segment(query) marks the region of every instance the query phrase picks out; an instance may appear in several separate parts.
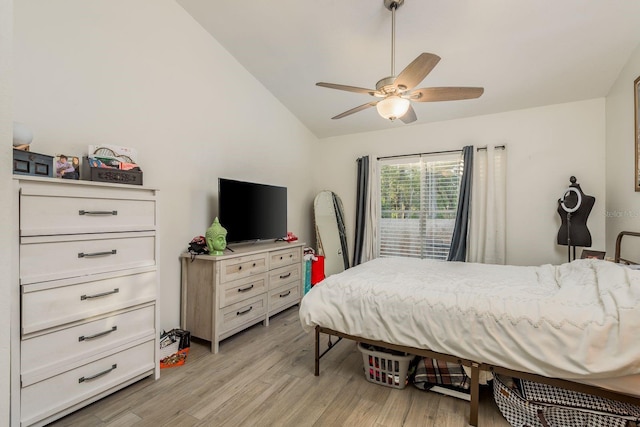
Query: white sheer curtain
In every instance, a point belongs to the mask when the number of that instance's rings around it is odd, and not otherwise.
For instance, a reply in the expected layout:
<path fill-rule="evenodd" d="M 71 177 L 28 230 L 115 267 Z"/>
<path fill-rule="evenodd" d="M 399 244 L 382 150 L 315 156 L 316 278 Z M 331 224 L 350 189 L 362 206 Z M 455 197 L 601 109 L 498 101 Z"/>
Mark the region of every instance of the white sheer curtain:
<path fill-rule="evenodd" d="M 375 156 L 370 156 L 369 167 L 369 182 L 366 203 L 366 213 L 363 243 L 362 260 L 363 263 L 378 257 L 378 247 L 377 242 L 378 234 L 379 208 L 378 204 L 379 196 L 379 186 L 377 161 Z"/>
<path fill-rule="evenodd" d="M 506 260 L 506 159 L 507 151 L 504 146 L 489 146 L 485 149 L 479 149 L 476 153 L 474 160 L 472 203 L 467 261 L 495 264 L 505 264 Z"/>

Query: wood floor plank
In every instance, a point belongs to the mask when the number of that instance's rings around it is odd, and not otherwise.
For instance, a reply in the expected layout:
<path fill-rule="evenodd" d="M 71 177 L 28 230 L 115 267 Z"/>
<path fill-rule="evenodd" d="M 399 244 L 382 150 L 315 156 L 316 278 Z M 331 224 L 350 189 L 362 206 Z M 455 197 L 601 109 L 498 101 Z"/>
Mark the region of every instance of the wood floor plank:
<path fill-rule="evenodd" d="M 270 416 L 267 424 L 262 424 L 265 418 L 260 419 L 261 423 L 256 425 L 274 425 L 274 423 L 283 423 L 280 425 L 312 425 L 333 399 L 340 389 L 345 384 L 347 379 L 343 377 L 332 377 L 327 375 L 323 377 L 313 378 L 317 381 L 309 381 L 310 376 L 299 381 L 307 384 L 303 394 L 301 387 L 296 390 L 289 390 L 288 395 L 281 396 L 280 401 L 273 401 L 269 403 L 273 406 L 270 410 L 271 414 L 276 416 Z"/>
<path fill-rule="evenodd" d="M 284 383 L 278 388 L 277 392 L 268 399 L 262 401 L 260 405 L 250 414 L 245 418 L 242 425 L 266 426 L 275 425 L 286 425 L 281 422 L 286 415 L 290 408 L 296 401 L 300 394 L 301 384 L 304 381 L 299 378 L 291 376 L 286 383 Z"/>
<path fill-rule="evenodd" d="M 313 425 L 315 427 L 330 427 L 340 425 L 344 422 L 344 414 L 350 412 L 355 405 L 359 398 L 354 391 L 355 385 L 360 381 L 351 375 L 348 380 L 335 396 L 334 398 L 327 406 L 320 416 Z"/>
<path fill-rule="evenodd" d="M 262 392 L 258 394 L 254 393 L 244 393 L 243 399 L 235 403 L 239 404 L 238 410 L 224 411 L 220 411 L 220 415 L 225 417 L 217 419 L 210 417 L 204 420 L 210 423 L 207 425 L 214 425 L 222 427 L 233 427 L 241 425 L 259 425 L 247 420 L 252 414 L 259 414 L 263 413 L 263 407 L 273 406 L 273 399 L 285 390 L 295 388 L 295 383 L 300 379 L 293 376 L 283 375 L 274 383 L 264 388 Z"/>
<path fill-rule="evenodd" d="M 408 391 L 410 390 L 410 394 L 411 404 L 403 425 L 408 426 L 416 426 L 420 425 L 429 426 L 433 426 L 440 425 L 437 416 L 439 409 L 440 402 L 442 397 L 434 393 L 424 392 L 419 391 L 415 387 L 411 387 Z"/>
<path fill-rule="evenodd" d="M 254 387 L 263 386 L 266 388 L 266 384 L 260 380 L 260 373 L 268 369 L 283 357 L 282 353 L 278 352 L 272 352 L 268 354 L 257 354 L 253 360 L 246 361 L 244 364 L 237 366 L 233 376 L 228 375 L 217 388 L 206 393 L 202 393 L 202 386 L 193 391 L 198 395 L 208 396 L 209 398 L 198 400 L 192 407 L 188 408 L 188 412 L 195 417 L 201 420 L 205 418 L 220 406 L 225 405 L 227 401 L 244 395 L 246 391 Z M 251 371 L 255 375 L 242 375 L 241 371 Z M 218 376 L 217 372 L 210 372 L 210 376 Z"/>
<path fill-rule="evenodd" d="M 387 427 L 398 427 L 403 426 L 411 407 L 412 400 L 411 398 L 407 399 L 405 393 L 410 390 L 392 390 L 385 401 L 381 403 L 376 420 L 376 425 Z"/>
<path fill-rule="evenodd" d="M 383 427 L 416 426 L 459 427 L 468 425 L 469 402 L 431 392 L 426 392 L 409 385 L 400 390 L 369 382 L 364 375 L 362 355 L 353 341 L 342 339 L 322 358 L 319 377 L 314 377 L 314 337 L 301 329 L 297 307 L 293 307 L 271 318 L 268 328 L 259 324 L 221 342 L 219 354 L 210 353 L 210 343 L 194 338 L 185 365 L 162 370 L 159 381 L 149 378 L 136 383 L 51 424 L 52 427 L 137 427 L 280 426 L 284 427 L 362 425 Z M 480 399 L 479 427 L 505 427 L 509 426 L 496 407 L 489 388 L 483 388 Z M 322 350 L 327 347 L 328 336 L 322 335 Z"/>
<path fill-rule="evenodd" d="M 251 387 L 245 387 L 245 391 L 230 394 L 224 399 L 213 401 L 214 405 L 208 406 L 199 411 L 197 418 L 206 421 L 212 425 L 218 426 L 231 425 L 237 425 L 237 419 L 243 419 L 246 412 L 249 408 L 257 406 L 255 400 L 264 394 L 264 392 L 270 388 L 269 384 L 259 381 L 254 381 Z"/>
<path fill-rule="evenodd" d="M 128 412 L 117 418 L 108 423 L 104 424 L 104 427 L 127 427 L 132 426 L 141 421 L 141 418 L 136 415 L 132 413 Z"/>
<path fill-rule="evenodd" d="M 83 427 L 87 426 L 104 427 L 106 424 L 94 415 L 85 411 L 80 411 L 84 413 L 74 412 L 76 413 L 71 414 L 64 418 L 56 424 L 59 427 Z"/>
<path fill-rule="evenodd" d="M 374 424 L 379 412 L 379 404 L 367 399 L 359 399 L 357 403 L 350 412 L 346 414 L 343 425 L 350 426 L 369 426 Z"/>

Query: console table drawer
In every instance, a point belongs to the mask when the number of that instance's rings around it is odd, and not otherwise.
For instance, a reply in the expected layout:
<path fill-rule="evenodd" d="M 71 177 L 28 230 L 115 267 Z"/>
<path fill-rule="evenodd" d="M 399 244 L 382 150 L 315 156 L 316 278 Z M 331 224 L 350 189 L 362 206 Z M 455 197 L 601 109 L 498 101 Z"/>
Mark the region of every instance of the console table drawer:
<path fill-rule="evenodd" d="M 21 392 L 21 419 L 22 425 L 29 425 L 54 414 L 59 411 L 83 401 L 97 394 L 108 390 L 128 380 L 153 371 L 157 362 L 154 359 L 154 339 L 123 351 L 103 358 L 39 382 L 27 385 L 23 384 Z"/>
<path fill-rule="evenodd" d="M 289 249 L 286 249 L 270 252 L 270 269 L 301 262 L 300 248 L 293 248 Z"/>
<path fill-rule="evenodd" d="M 300 298 L 300 282 L 295 282 L 269 291 L 268 298 L 268 306 L 270 312 L 277 311 L 278 308 L 289 305 L 293 305 L 299 302 Z"/>
<path fill-rule="evenodd" d="M 111 278 L 39 290 L 37 285 L 29 286 L 23 286 L 22 305 L 22 334 L 25 334 L 103 314 L 112 311 L 155 300 L 156 296 L 156 285 L 157 279 L 156 271 L 125 275 Z"/>
<path fill-rule="evenodd" d="M 81 234 L 86 233 L 149 230 L 155 230 L 155 200 L 121 200 L 106 198 L 46 196 L 34 195 L 21 197 L 20 223 L 21 235 Z"/>
<path fill-rule="evenodd" d="M 262 275 L 247 278 L 232 282 L 227 283 L 221 286 L 220 299 L 220 309 L 238 302 L 266 292 L 268 276 L 265 274 L 260 274 Z"/>
<path fill-rule="evenodd" d="M 220 317 L 221 317 L 220 332 L 221 335 L 226 333 L 236 328 L 241 327 L 246 324 L 250 324 L 257 319 L 265 319 L 267 308 L 267 295 L 264 293 L 251 299 L 240 302 L 221 310 Z"/>
<path fill-rule="evenodd" d="M 292 265 L 276 269 L 269 272 L 269 288 L 273 289 L 293 281 L 300 283 L 301 279 L 301 264 Z"/>
<path fill-rule="evenodd" d="M 54 332 L 21 340 L 21 371 L 23 379 L 30 375 L 37 375 L 47 371 L 47 376 L 67 370 L 72 363 L 77 364 L 86 358 L 144 337 L 153 337 L 155 333 L 155 308 L 152 304 L 141 308 L 135 309 Z"/>
<path fill-rule="evenodd" d="M 254 275 L 266 272 L 267 270 L 267 258 L 266 254 L 257 254 L 250 256 L 243 256 L 222 261 L 220 267 L 221 283 L 237 280 Z"/>
<path fill-rule="evenodd" d="M 22 238 L 20 248 L 20 278 L 23 285 L 33 283 L 121 270 L 155 265 L 155 232 L 71 235 L 44 237 Z"/>

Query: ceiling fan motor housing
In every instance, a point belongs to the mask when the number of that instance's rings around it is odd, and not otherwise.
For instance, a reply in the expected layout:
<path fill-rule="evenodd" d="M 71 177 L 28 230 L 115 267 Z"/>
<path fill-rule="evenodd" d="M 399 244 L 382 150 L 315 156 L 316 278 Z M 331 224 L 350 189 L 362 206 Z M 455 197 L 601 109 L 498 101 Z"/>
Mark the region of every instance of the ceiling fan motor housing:
<path fill-rule="evenodd" d="M 385 95 L 392 94 L 398 92 L 398 87 L 394 84 L 396 77 L 394 76 L 391 76 L 383 78 L 376 83 L 376 90 L 385 94 Z"/>
<path fill-rule="evenodd" d="M 388 10 L 392 10 L 392 8 L 395 8 L 396 9 L 401 6 L 404 2 L 404 0 L 384 0 L 384 5 Z"/>

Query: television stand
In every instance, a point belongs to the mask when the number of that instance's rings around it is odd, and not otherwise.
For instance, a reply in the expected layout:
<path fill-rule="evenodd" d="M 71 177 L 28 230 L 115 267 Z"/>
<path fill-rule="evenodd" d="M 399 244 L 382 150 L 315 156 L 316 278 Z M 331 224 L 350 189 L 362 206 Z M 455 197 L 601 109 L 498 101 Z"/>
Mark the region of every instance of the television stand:
<path fill-rule="evenodd" d="M 268 326 L 270 317 L 294 305 L 299 304 L 303 293 L 302 256 L 303 242 L 266 242 L 258 244 L 254 243 L 234 245 L 233 253 L 216 256 L 206 255 L 196 255 L 192 262 L 192 255 L 186 252 L 181 255 L 182 274 L 181 289 L 181 328 L 189 331 L 191 335 L 211 342 L 211 352 L 218 353 L 220 341 L 260 322 Z"/>

